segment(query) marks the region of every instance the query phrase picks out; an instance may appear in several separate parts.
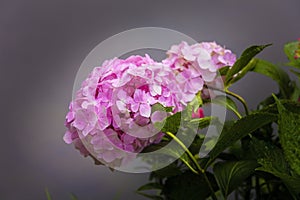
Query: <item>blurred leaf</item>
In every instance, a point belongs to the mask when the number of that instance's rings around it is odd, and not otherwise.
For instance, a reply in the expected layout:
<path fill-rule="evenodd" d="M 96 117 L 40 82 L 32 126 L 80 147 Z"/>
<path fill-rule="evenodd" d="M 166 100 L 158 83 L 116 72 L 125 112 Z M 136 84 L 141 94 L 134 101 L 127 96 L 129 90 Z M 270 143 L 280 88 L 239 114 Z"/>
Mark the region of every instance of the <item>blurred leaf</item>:
<path fill-rule="evenodd" d="M 71 200 L 78 200 L 78 199 L 74 194 L 70 194 Z"/>
<path fill-rule="evenodd" d="M 292 96 L 295 89 L 295 85 L 294 84 L 290 79 L 287 73 L 283 70 L 277 66 L 267 61 L 266 61 L 259 59 L 255 59 L 253 63 L 254 67 L 252 70 L 257 73 L 267 76 L 271 78 L 275 81 L 276 81 L 279 86 L 280 90 L 280 91 L 284 97 L 285 98 L 289 98 Z"/>
<path fill-rule="evenodd" d="M 159 200 L 163 200 L 163 198 L 161 196 L 150 194 L 145 193 L 144 191 L 155 190 L 160 190 L 164 187 L 161 184 L 153 182 L 149 183 L 148 183 L 138 188 L 136 192 L 141 195 L 150 199 Z"/>
<path fill-rule="evenodd" d="M 242 118 L 238 120 L 228 129 L 226 131 L 222 131 L 218 141 L 214 147 L 209 153 L 210 159 L 207 165 L 208 165 L 222 152 L 227 148 L 233 145 L 235 142 L 251 133 L 257 129 L 267 124 L 276 120 L 277 120 L 277 116 L 273 114 L 260 112 L 256 112 Z"/>
<path fill-rule="evenodd" d="M 295 53 L 298 48 L 299 51 L 299 41 L 294 41 L 296 42 L 291 42 L 285 45 L 284 47 L 284 51 L 288 58 L 290 62 L 287 64 L 290 66 L 297 67 L 295 68 L 300 68 L 300 59 L 295 59 Z"/>
<path fill-rule="evenodd" d="M 142 152 L 140 153 L 145 153 L 152 152 L 156 151 L 162 148 L 170 142 L 167 141 L 162 141 L 156 144 L 152 144 L 144 148 Z"/>
<path fill-rule="evenodd" d="M 297 174 L 300 175 L 300 121 L 300 114 L 294 113 L 286 110 L 279 100 L 275 97 L 279 114 L 278 120 L 279 130 L 279 136 L 281 145 L 284 151 L 285 156 L 290 165 Z"/>
<path fill-rule="evenodd" d="M 236 161 L 238 160 L 237 156 L 233 153 L 231 152 L 234 150 L 230 149 L 230 153 L 227 153 L 223 152 L 219 154 L 218 158 L 225 161 Z"/>
<path fill-rule="evenodd" d="M 300 72 L 294 70 L 290 70 L 291 72 L 295 74 L 299 79 L 300 77 Z"/>
<path fill-rule="evenodd" d="M 256 161 L 247 160 L 247 161 L 225 162 L 220 162 L 215 164 L 213 169 L 215 176 L 217 182 L 225 198 L 235 189 L 242 184 L 243 181 L 247 178 L 254 172 L 256 167 L 258 167 L 258 165 Z"/>
<path fill-rule="evenodd" d="M 194 125 L 197 125 L 199 129 L 202 129 L 210 125 L 211 122 L 215 122 L 214 121 L 216 118 L 212 116 L 208 116 L 208 117 L 199 118 L 191 119 L 189 123 L 191 123 L 192 127 L 194 127 Z"/>
<path fill-rule="evenodd" d="M 163 158 L 162 155 L 165 155 L 165 159 L 169 158 L 170 157 L 177 159 L 179 159 L 187 166 L 192 170 L 194 169 L 192 165 L 192 163 L 189 157 L 179 145 L 172 146 L 166 147 L 165 145 L 169 144 L 168 143 L 167 141 L 162 141 L 161 143 L 155 144 L 150 145 L 144 149 L 141 153 L 143 153 L 152 152 L 152 156 L 155 157 L 155 154 L 159 155 L 161 159 Z M 152 159 L 151 164 L 153 166 L 155 166 L 155 164 Z M 159 162 L 159 160 L 155 160 L 155 162 Z M 162 172 L 163 171 L 159 171 L 158 173 Z M 161 151 L 156 151 L 159 150 Z"/>
<path fill-rule="evenodd" d="M 152 195 L 141 192 L 137 192 L 138 194 L 143 196 L 149 199 L 158 200 L 165 200 L 160 196 L 156 195 Z"/>
<path fill-rule="evenodd" d="M 199 134 L 198 136 L 197 134 L 194 140 L 190 146 L 189 149 L 190 151 L 193 155 L 198 154 L 203 143 L 204 138 L 200 138 Z"/>
<path fill-rule="evenodd" d="M 148 183 L 138 188 L 137 191 L 151 190 L 155 189 L 156 190 L 158 189 L 159 190 L 163 188 L 161 184 L 155 183 Z"/>
<path fill-rule="evenodd" d="M 182 174 L 174 177 L 172 177 L 166 180 L 165 185 L 162 191 L 162 194 L 164 194 L 168 200 L 181 200 L 185 199 L 190 200 L 194 200 L 205 199 L 210 196 L 210 190 L 204 178 L 200 175 L 196 175 L 189 171 L 187 171 Z M 218 189 L 214 178 L 212 174 L 211 173 L 207 173 L 208 178 L 210 181 L 214 189 Z"/>
<path fill-rule="evenodd" d="M 199 108 L 203 103 L 202 99 L 201 94 L 199 91 L 195 96 L 193 100 L 189 103 L 188 102 L 187 109 L 188 110 L 190 106 L 192 108 L 192 112 L 197 112 Z"/>
<path fill-rule="evenodd" d="M 47 199 L 48 200 L 52 200 L 51 196 L 48 190 L 48 188 L 46 188 L 45 191 Z"/>
<path fill-rule="evenodd" d="M 199 91 L 195 96 L 192 101 L 188 103 L 185 109 L 181 112 L 182 114 L 182 120 L 186 122 L 189 122 L 192 118 L 192 113 L 193 113 L 197 112 L 199 108 L 203 103 L 201 96 L 201 94 Z"/>
<path fill-rule="evenodd" d="M 168 178 L 173 176 L 180 175 L 182 173 L 178 166 L 175 164 L 173 163 L 163 168 L 152 172 L 153 174 L 152 178 L 153 177 L 164 178 Z"/>
<path fill-rule="evenodd" d="M 265 48 L 271 45 L 272 44 L 268 44 L 266 45 L 256 46 L 252 46 L 248 48 L 243 52 L 241 56 L 235 63 L 228 71 L 226 75 L 226 79 L 225 84 L 226 87 L 229 87 L 233 78 L 235 74 L 239 73 L 244 67 L 246 67 L 253 57 L 257 55 L 259 53 Z"/>

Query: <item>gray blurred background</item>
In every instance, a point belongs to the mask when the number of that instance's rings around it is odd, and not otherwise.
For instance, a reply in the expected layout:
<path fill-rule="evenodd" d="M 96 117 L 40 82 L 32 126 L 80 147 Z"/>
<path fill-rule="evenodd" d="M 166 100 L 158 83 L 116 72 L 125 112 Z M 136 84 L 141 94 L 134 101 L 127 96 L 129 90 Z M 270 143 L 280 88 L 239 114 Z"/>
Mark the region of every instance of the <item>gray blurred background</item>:
<path fill-rule="evenodd" d="M 216 41 L 240 55 L 241 51 L 250 45 L 257 44 L 274 43 L 260 57 L 272 60 L 276 63 L 282 63 L 286 61 L 282 48 L 283 44 L 289 41 L 296 40 L 300 35 L 300 0 L 277 0 L 263 1 L 259 0 L 239 1 L 154 1 L 144 1 L 140 0 L 132 1 L 100 0 L 96 1 L 82 0 L 50 0 L 46 1 L 36 0 L 0 0 L 0 81 L 1 139 L 0 146 L 1 150 L 0 195 L 0 200 L 24 200 L 45 199 L 44 190 L 47 186 L 55 200 L 61 200 L 68 199 L 71 192 L 76 194 L 80 200 L 144 199 L 133 192 L 136 188 L 147 181 L 148 174 L 129 174 L 118 172 L 112 172 L 105 167 L 95 166 L 91 159 L 82 157 L 71 145 L 66 145 L 62 139 L 65 129 L 63 124 L 72 93 L 74 79 L 77 71 L 83 59 L 98 43 L 111 36 L 127 29 L 149 26 L 170 28 L 186 34 L 199 41 Z M 269 93 L 278 91 L 276 85 L 270 80 L 260 75 L 250 74 L 232 89 L 244 96 L 252 108 Z"/>

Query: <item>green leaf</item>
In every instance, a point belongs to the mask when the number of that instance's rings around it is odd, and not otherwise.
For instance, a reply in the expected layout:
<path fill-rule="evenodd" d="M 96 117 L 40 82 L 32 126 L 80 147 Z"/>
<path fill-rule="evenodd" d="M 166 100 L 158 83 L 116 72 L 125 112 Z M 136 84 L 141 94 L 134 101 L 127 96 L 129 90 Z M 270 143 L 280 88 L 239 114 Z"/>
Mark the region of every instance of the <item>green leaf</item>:
<path fill-rule="evenodd" d="M 46 188 L 45 191 L 47 199 L 48 200 L 52 200 L 51 196 L 48 190 L 48 188 Z"/>
<path fill-rule="evenodd" d="M 144 148 L 142 152 L 140 153 L 144 153 L 153 152 L 162 148 L 170 142 L 168 141 L 162 141 L 156 144 L 152 144 Z"/>
<path fill-rule="evenodd" d="M 253 72 L 259 73 L 261 74 L 269 77 L 275 81 L 276 81 L 279 86 L 280 90 L 280 91 L 284 97 L 285 98 L 290 98 L 292 94 L 294 91 L 295 87 L 289 77 L 287 73 L 283 70 L 277 66 L 267 61 L 266 61 L 259 59 L 255 59 L 253 62 L 254 67 L 252 68 Z"/>
<path fill-rule="evenodd" d="M 181 123 L 181 112 L 178 112 L 166 118 L 163 122 L 159 122 L 155 123 L 155 126 L 161 130 L 161 132 L 168 132 L 177 133 Z M 162 129 L 160 123 L 164 124 L 163 125 Z"/>
<path fill-rule="evenodd" d="M 77 195 L 71 194 L 70 195 L 71 200 L 77 200 L 79 199 L 75 196 Z"/>
<path fill-rule="evenodd" d="M 198 136 L 197 134 L 194 140 L 190 146 L 189 148 L 190 152 L 194 155 L 198 154 L 203 143 L 204 139 L 205 138 L 200 138 L 199 134 Z"/>
<path fill-rule="evenodd" d="M 178 166 L 175 164 L 173 163 L 163 168 L 152 172 L 152 177 L 164 178 L 168 178 L 173 176 L 180 175 L 182 173 Z"/>
<path fill-rule="evenodd" d="M 294 101 L 283 99 L 285 100 L 280 100 L 280 102 L 285 108 L 286 109 L 290 112 L 291 112 L 295 113 L 300 114 L 300 103 Z M 261 112 L 265 112 L 275 114 L 277 115 L 279 113 L 278 111 L 277 104 L 275 103 L 268 105 L 264 107 L 259 111 Z M 272 97 L 274 101 L 274 97 L 272 95 Z"/>
<path fill-rule="evenodd" d="M 230 66 L 226 66 L 221 68 L 217 71 L 220 73 L 221 77 L 222 76 L 226 75 L 228 71 L 230 68 Z"/>
<path fill-rule="evenodd" d="M 155 113 L 153 112 L 157 111 L 172 112 L 173 108 L 174 107 L 165 107 L 161 104 L 159 103 L 154 104 L 151 108 L 151 113 Z"/>
<path fill-rule="evenodd" d="M 165 185 L 162 191 L 162 194 L 164 194 L 168 200 L 183 200 L 181 199 L 194 200 L 205 199 L 210 196 L 210 190 L 203 176 L 199 175 L 200 176 L 196 175 L 189 171 L 187 171 L 182 174 L 178 176 L 172 177 L 166 180 Z M 210 181 L 214 189 L 217 189 L 217 186 L 213 176 L 211 173 L 207 173 L 208 178 Z"/>
<path fill-rule="evenodd" d="M 238 73 L 234 75 L 230 81 L 229 85 L 231 85 L 236 82 L 243 78 L 248 72 L 252 70 L 255 65 L 255 58 L 251 59 L 249 63 Z"/>
<path fill-rule="evenodd" d="M 279 114 L 278 119 L 279 130 L 279 134 L 280 142 L 284 151 L 285 156 L 290 165 L 295 172 L 299 175 L 300 175 L 300 125 L 300 114 L 294 113 L 287 110 L 275 96 L 274 97 L 276 101 Z"/>
<path fill-rule="evenodd" d="M 212 102 L 212 103 L 223 106 L 232 111 L 239 117 L 241 117 L 241 116 L 238 111 L 238 109 L 235 103 L 231 98 L 223 96 L 218 96 L 210 101 Z"/>
<path fill-rule="evenodd" d="M 256 157 L 257 161 L 261 166 L 256 169 L 262 171 L 270 173 L 280 178 L 290 191 L 291 192 L 293 196 L 298 196 L 296 195 L 300 193 L 300 178 L 291 176 L 289 172 L 289 168 L 288 164 L 285 159 L 283 152 L 283 151 L 276 146 L 271 143 L 256 139 L 255 137 L 252 137 L 250 143 L 250 148 L 252 152 L 252 154 Z"/>
<path fill-rule="evenodd" d="M 231 83 L 231 81 L 235 74 L 239 73 L 244 67 L 246 67 L 253 57 L 257 55 L 259 53 L 265 48 L 271 45 L 272 44 L 268 44 L 266 45 L 256 46 L 252 46 L 248 48 L 243 52 L 241 56 L 235 63 L 228 71 L 226 75 L 225 87 L 226 86 L 228 87 Z"/>
<path fill-rule="evenodd" d="M 141 195 L 148 198 L 156 200 L 163 200 L 163 198 L 161 196 L 155 195 L 144 193 L 144 191 L 152 190 L 156 190 L 160 191 L 163 187 L 161 184 L 153 182 L 149 183 L 148 183 L 138 188 L 136 192 Z"/>
<path fill-rule="evenodd" d="M 163 188 L 161 184 L 155 183 L 148 183 L 138 188 L 137 191 L 151 190 L 155 189 L 156 190 L 161 190 Z"/>
<path fill-rule="evenodd" d="M 293 70 L 289 70 L 293 73 L 300 79 L 300 72 Z"/>
<path fill-rule="evenodd" d="M 160 156 L 160 159 L 162 159 L 161 155 L 165 155 L 166 156 L 165 158 L 171 157 L 177 159 L 179 158 L 182 162 L 192 170 L 194 169 L 192 165 L 192 163 L 189 157 L 180 146 L 177 146 L 165 147 L 165 145 L 168 144 L 168 141 L 163 141 L 157 144 L 153 144 L 143 149 L 142 153 L 152 152 L 152 156 L 156 156 L 154 155 L 156 154 Z M 151 165 L 155 168 L 155 163 L 157 163 L 164 162 L 156 159 L 154 159 L 151 161 Z M 164 147 L 163 149 L 160 148 Z M 156 151 L 159 150 L 160 149 L 160 151 Z"/>
<path fill-rule="evenodd" d="M 201 94 L 199 91 L 195 96 L 193 100 L 189 103 L 188 102 L 187 109 L 185 110 L 189 110 L 189 106 L 191 108 L 193 112 L 197 112 L 199 108 L 203 103 L 201 96 Z M 188 113 L 189 115 L 189 112 Z"/>
<path fill-rule="evenodd" d="M 298 48 L 299 51 L 299 41 L 294 41 L 296 42 L 291 42 L 285 45 L 284 47 L 284 51 L 288 58 L 290 62 L 287 64 L 290 66 L 297 67 L 295 68 L 300 68 L 300 59 L 295 59 L 295 53 Z"/>
<path fill-rule="evenodd" d="M 247 160 L 247 161 L 225 162 L 220 162 L 215 164 L 213 169 L 215 176 L 217 182 L 225 198 L 234 190 L 239 186 L 241 185 L 243 181 L 247 178 L 254 172 L 256 167 L 258 167 L 258 163 L 255 161 Z"/>
<path fill-rule="evenodd" d="M 278 174 L 288 174 L 289 172 L 288 163 L 287 163 L 283 154 L 282 150 L 277 147 L 271 143 L 261 140 L 259 140 L 254 137 L 252 137 L 250 143 L 250 148 L 253 155 L 262 166 L 256 169 L 263 171 L 271 173 L 275 175 Z"/>
<path fill-rule="evenodd" d="M 209 124 L 210 126 L 210 123 L 215 121 L 216 119 L 216 117 L 210 116 L 206 117 L 200 118 L 191 119 L 191 121 L 189 122 L 192 126 L 193 127 L 195 126 L 193 125 L 198 125 L 198 128 L 201 129 L 202 129 L 208 126 Z"/>
<path fill-rule="evenodd" d="M 141 192 L 137 192 L 138 194 L 150 199 L 157 200 L 164 200 L 161 196 L 148 194 Z"/>
<path fill-rule="evenodd" d="M 209 154 L 210 158 L 209 163 L 208 161 L 207 166 L 223 151 L 227 148 L 233 145 L 235 142 L 251 133 L 257 129 L 269 123 L 277 120 L 277 116 L 273 114 L 260 112 L 256 112 L 258 113 L 253 113 L 238 120 L 228 129 L 226 130 L 223 129 L 218 141 L 214 147 L 210 152 Z"/>
<path fill-rule="evenodd" d="M 184 120 L 182 116 L 183 115 L 182 112 L 178 112 L 174 114 L 166 118 L 166 119 L 161 122 L 157 122 L 155 123 L 155 127 L 162 132 L 170 132 L 176 134 L 181 126 L 188 127 L 188 125 L 192 125 L 190 126 L 194 127 L 194 125 L 198 125 L 198 128 L 201 129 L 206 127 L 210 124 L 213 119 L 214 121 L 214 117 L 209 116 L 209 117 L 198 118 L 192 119 L 190 116 L 189 119 Z"/>

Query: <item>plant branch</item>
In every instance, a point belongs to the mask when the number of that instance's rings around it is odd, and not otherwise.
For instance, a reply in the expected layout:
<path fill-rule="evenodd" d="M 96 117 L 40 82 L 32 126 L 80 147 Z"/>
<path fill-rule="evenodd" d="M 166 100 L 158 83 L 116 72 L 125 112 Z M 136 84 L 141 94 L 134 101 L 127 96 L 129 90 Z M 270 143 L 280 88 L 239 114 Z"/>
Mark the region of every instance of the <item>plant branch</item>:
<path fill-rule="evenodd" d="M 245 110 L 247 116 L 249 114 L 249 110 L 245 100 L 240 96 L 228 90 L 225 90 L 225 93 L 233 97 L 234 97 L 241 102 Z"/>
<path fill-rule="evenodd" d="M 246 102 L 242 97 L 232 92 L 227 89 L 225 89 L 225 91 L 218 88 L 213 87 L 209 86 L 207 87 L 210 89 L 212 89 L 226 94 L 231 96 L 235 98 L 241 102 L 245 110 L 247 116 L 249 114 L 249 110 Z M 241 117 L 240 113 L 239 113 L 236 111 L 232 110 L 240 119 Z"/>

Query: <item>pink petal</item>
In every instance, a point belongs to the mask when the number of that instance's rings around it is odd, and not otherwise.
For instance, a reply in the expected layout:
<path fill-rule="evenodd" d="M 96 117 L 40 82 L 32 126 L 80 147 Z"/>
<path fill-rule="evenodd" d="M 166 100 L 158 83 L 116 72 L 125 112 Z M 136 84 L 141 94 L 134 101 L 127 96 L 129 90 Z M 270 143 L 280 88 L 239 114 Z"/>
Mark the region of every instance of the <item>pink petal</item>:
<path fill-rule="evenodd" d="M 133 112 L 137 112 L 139 108 L 139 103 L 135 103 L 135 102 L 131 104 L 131 109 Z"/>
<path fill-rule="evenodd" d="M 120 101 L 116 101 L 116 104 L 119 110 L 119 111 L 123 112 L 127 111 L 126 104 L 124 102 Z"/>
<path fill-rule="evenodd" d="M 148 117 L 146 118 L 150 117 L 151 111 L 151 106 L 147 104 L 141 104 L 140 107 L 140 115 L 144 117 Z"/>
<path fill-rule="evenodd" d="M 64 142 L 68 144 L 71 144 L 73 141 L 72 137 L 72 133 L 68 130 L 67 130 L 63 138 Z"/>

